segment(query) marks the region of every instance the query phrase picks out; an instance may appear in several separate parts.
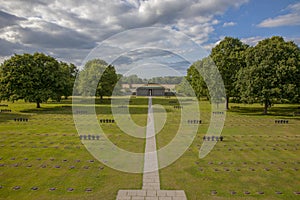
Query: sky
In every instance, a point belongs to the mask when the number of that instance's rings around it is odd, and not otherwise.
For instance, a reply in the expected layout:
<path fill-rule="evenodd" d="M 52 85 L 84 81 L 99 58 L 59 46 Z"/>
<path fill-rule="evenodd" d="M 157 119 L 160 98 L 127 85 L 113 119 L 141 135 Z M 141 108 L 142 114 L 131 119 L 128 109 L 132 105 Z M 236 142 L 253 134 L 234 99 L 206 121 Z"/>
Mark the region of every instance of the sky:
<path fill-rule="evenodd" d="M 62 61 L 75 63 L 79 67 L 94 48 L 106 42 L 108 48 L 98 49 L 98 53 L 104 51 L 116 54 L 124 45 L 129 52 L 120 56 L 124 59 L 117 58 L 116 64 L 123 66 L 135 63 L 131 69 L 137 66 L 136 58 L 147 57 L 145 62 L 149 62 L 149 58 L 157 57 L 157 51 L 152 51 L 154 55 L 149 54 L 149 49 L 145 48 L 147 52 L 143 54 L 137 51 L 137 47 L 154 47 L 154 44 L 163 43 L 171 38 L 173 45 L 176 41 L 177 35 L 184 34 L 191 40 L 209 53 L 213 47 L 226 36 L 236 37 L 250 45 L 254 45 L 261 40 L 276 35 L 282 36 L 287 40 L 292 40 L 300 47 L 300 1 L 294 0 L 162 0 L 68 0 L 61 1 L 37 0 L 25 1 L 21 0 L 1 0 L 0 7 L 0 62 L 15 54 L 42 52 L 52 56 Z M 189 47 L 182 48 L 175 52 L 171 52 L 166 56 L 175 55 L 179 65 L 183 63 L 184 59 L 178 59 Z M 163 35 L 167 32 L 151 31 L 147 33 L 149 27 L 171 31 L 168 39 Z M 108 44 L 112 37 L 117 39 L 112 47 Z M 162 63 L 157 60 L 156 70 L 160 64 L 168 67 L 166 62 Z M 180 37 L 177 47 L 185 41 Z M 138 63 L 143 66 L 148 63 Z M 176 69 L 176 63 L 171 65 Z M 146 28 L 146 32 L 139 30 Z M 165 61 L 165 56 L 160 59 Z M 139 31 L 130 31 L 135 29 Z"/>

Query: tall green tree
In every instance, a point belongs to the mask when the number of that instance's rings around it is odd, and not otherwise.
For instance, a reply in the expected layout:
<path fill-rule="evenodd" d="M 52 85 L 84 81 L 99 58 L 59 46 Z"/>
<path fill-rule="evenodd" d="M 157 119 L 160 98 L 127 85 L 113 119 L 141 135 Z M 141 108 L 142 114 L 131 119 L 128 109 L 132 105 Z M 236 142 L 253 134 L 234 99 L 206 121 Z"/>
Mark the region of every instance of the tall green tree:
<path fill-rule="evenodd" d="M 276 36 L 260 41 L 256 46 L 248 49 L 246 56 L 247 67 L 241 70 L 240 71 L 238 76 L 237 87 L 241 95 L 243 101 L 251 103 L 257 101 L 261 102 L 264 106 L 264 114 L 267 114 L 268 108 L 273 103 L 286 99 L 294 102 L 299 100 L 300 76 L 300 48 L 293 42 L 287 42 L 281 37 Z"/>
<path fill-rule="evenodd" d="M 103 99 L 103 96 L 112 96 L 113 91 L 118 81 L 118 76 L 116 73 L 114 66 L 110 65 L 108 65 L 103 73 L 103 74 L 100 79 L 97 89 L 97 96 L 100 96 L 101 99 Z"/>
<path fill-rule="evenodd" d="M 50 98 L 57 99 L 61 96 L 63 92 L 63 88 L 67 87 L 64 82 L 65 78 L 65 75 L 59 62 L 55 59 L 42 53 L 36 53 L 32 55 L 31 54 L 15 55 L 10 58 L 3 63 L 0 68 L 0 100 L 8 100 L 15 101 L 21 99 L 31 102 L 36 102 L 38 108 L 40 108 L 40 103 L 47 101 Z"/>
<path fill-rule="evenodd" d="M 225 101 L 225 97 L 226 95 L 224 89 L 222 78 L 214 63 L 214 62 L 210 57 L 206 57 L 201 60 L 194 63 L 188 70 L 186 79 L 189 82 L 193 89 L 197 98 L 200 99 L 200 97 L 202 97 L 206 96 L 213 103 L 221 103 Z"/>
<path fill-rule="evenodd" d="M 104 96 L 111 96 L 115 86 L 118 81 L 118 77 L 115 70 L 114 66 L 110 65 L 109 65 L 104 61 L 100 59 L 89 60 L 85 65 L 84 68 L 79 74 L 79 79 L 78 90 L 81 95 L 88 96 L 100 96 L 101 100 Z"/>
<path fill-rule="evenodd" d="M 113 91 L 113 95 L 120 96 L 121 96 L 125 93 L 122 92 L 122 81 L 123 75 L 121 74 L 117 74 L 117 83 L 116 83 Z"/>
<path fill-rule="evenodd" d="M 178 94 L 182 94 L 186 96 L 193 96 L 195 94 L 192 87 L 191 86 L 189 82 L 186 78 L 183 78 L 180 84 L 176 85 L 176 91 Z"/>
<path fill-rule="evenodd" d="M 60 69 L 63 76 L 61 76 L 63 80 L 60 81 L 64 83 L 61 89 L 61 95 L 58 95 L 58 98 L 62 98 L 60 97 L 63 96 L 64 96 L 66 100 L 69 96 L 71 96 L 73 91 L 73 87 L 76 77 L 78 74 L 78 69 L 75 65 L 71 63 L 69 64 L 64 62 L 60 62 Z M 57 99 L 59 100 L 61 99 Z"/>
<path fill-rule="evenodd" d="M 235 89 L 235 83 L 237 78 L 237 74 L 240 69 L 246 66 L 245 57 L 244 58 L 245 51 L 248 47 L 249 46 L 241 42 L 238 38 L 226 37 L 217 45 L 217 46 L 212 49 L 211 55 L 210 55 L 218 69 L 222 77 L 224 84 L 226 92 L 226 109 L 229 109 L 229 98 L 238 95 Z"/>
<path fill-rule="evenodd" d="M 84 67 L 79 73 L 78 80 L 78 84 L 76 85 L 76 89 L 80 95 L 87 96 L 95 96 L 96 94 L 96 90 L 100 79 L 107 65 L 108 64 L 104 61 L 99 59 L 95 59 L 87 62 Z"/>
<path fill-rule="evenodd" d="M 190 85 L 192 87 L 197 98 L 200 99 L 200 97 L 204 97 L 204 96 L 208 97 L 208 90 L 205 82 L 203 76 L 199 72 L 202 67 L 203 69 L 203 60 L 196 62 L 188 68 L 187 73 L 186 79 Z M 185 84 L 187 83 L 182 83 Z M 190 93 L 189 91 L 188 93 Z"/>

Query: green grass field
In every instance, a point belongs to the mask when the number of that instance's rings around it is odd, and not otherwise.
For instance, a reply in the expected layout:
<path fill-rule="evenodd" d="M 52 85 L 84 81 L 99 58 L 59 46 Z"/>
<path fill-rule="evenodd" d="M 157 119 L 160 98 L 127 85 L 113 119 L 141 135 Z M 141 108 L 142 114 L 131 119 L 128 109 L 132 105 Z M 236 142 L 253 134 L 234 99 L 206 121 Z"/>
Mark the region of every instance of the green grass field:
<path fill-rule="evenodd" d="M 262 106 L 258 105 L 231 104 L 234 108 L 227 112 L 226 122 L 222 134 L 224 138 L 224 142 L 218 142 L 213 150 L 203 159 L 198 159 L 199 149 L 203 141 L 202 139 L 208 127 L 210 116 L 210 102 L 200 101 L 202 125 L 199 125 L 198 133 L 193 143 L 180 159 L 160 171 L 161 189 L 174 189 L 185 190 L 189 200 L 208 199 L 300 199 L 300 195 L 294 193 L 300 191 L 300 117 L 295 117 L 291 114 L 296 111 L 300 105 L 275 105 L 267 116 L 262 115 Z M 115 199 L 119 189 L 142 189 L 142 174 L 132 174 L 120 172 L 107 167 L 93 158 L 81 143 L 74 125 L 70 100 L 65 100 L 60 103 L 52 103 L 42 104 L 42 109 L 36 109 L 34 104 L 19 102 L 1 102 L 1 104 L 8 104 L 8 107 L 0 107 L 0 109 L 11 109 L 12 113 L 0 113 L 0 199 L 96 199 L 111 200 Z M 180 110 L 172 108 L 174 104 L 169 103 L 170 99 L 160 98 L 155 98 L 152 104 L 162 104 L 167 112 L 167 122 L 162 130 L 157 136 L 157 145 L 159 149 L 169 143 L 174 136 L 180 121 Z M 131 137 L 125 134 L 114 124 L 102 124 L 103 129 L 110 140 L 122 148 L 134 152 L 144 152 L 145 140 Z M 138 125 L 145 125 L 147 118 L 147 98 L 133 98 L 130 107 L 131 116 Z M 112 118 L 109 102 L 103 102 L 97 105 L 97 118 Z M 289 119 L 289 124 L 275 124 L 274 119 Z M 29 122 L 22 122 L 14 121 L 14 118 L 27 118 Z M 13 190 L 14 186 L 20 186 L 19 190 Z M 50 188 L 57 188 L 53 191 L 49 191 Z M 31 187 L 38 187 L 32 191 Z M 74 188 L 73 192 L 67 189 Z"/>

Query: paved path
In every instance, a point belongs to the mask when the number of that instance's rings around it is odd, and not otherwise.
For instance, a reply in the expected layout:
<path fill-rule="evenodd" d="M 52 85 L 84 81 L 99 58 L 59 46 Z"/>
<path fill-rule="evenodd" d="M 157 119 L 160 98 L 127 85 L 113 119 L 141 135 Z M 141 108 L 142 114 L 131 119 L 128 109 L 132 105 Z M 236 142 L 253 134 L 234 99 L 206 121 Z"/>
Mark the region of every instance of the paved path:
<path fill-rule="evenodd" d="M 144 162 L 143 185 L 142 190 L 118 190 L 117 200 L 187 200 L 184 190 L 160 190 L 160 184 L 158 166 L 158 162 L 156 148 L 156 141 L 155 134 L 154 119 L 152 105 L 152 98 L 149 96 L 148 111 L 147 127 L 146 134 L 146 142 Z"/>

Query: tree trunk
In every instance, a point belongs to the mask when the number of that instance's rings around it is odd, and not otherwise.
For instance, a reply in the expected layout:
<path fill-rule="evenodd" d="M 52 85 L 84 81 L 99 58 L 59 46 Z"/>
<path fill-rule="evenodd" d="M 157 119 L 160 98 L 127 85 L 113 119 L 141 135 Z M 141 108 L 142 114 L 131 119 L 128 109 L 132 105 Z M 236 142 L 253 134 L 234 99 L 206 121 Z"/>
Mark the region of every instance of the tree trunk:
<path fill-rule="evenodd" d="M 101 94 L 100 99 L 103 100 L 103 95 L 102 96 Z"/>
<path fill-rule="evenodd" d="M 37 103 L 37 107 L 35 108 L 40 108 L 40 102 L 39 101 L 35 102 Z"/>
<path fill-rule="evenodd" d="M 226 96 L 226 110 L 229 110 L 229 96 Z"/>
<path fill-rule="evenodd" d="M 264 105 L 264 110 L 263 114 L 267 114 L 267 112 L 269 104 L 268 100 L 265 100 Z"/>

